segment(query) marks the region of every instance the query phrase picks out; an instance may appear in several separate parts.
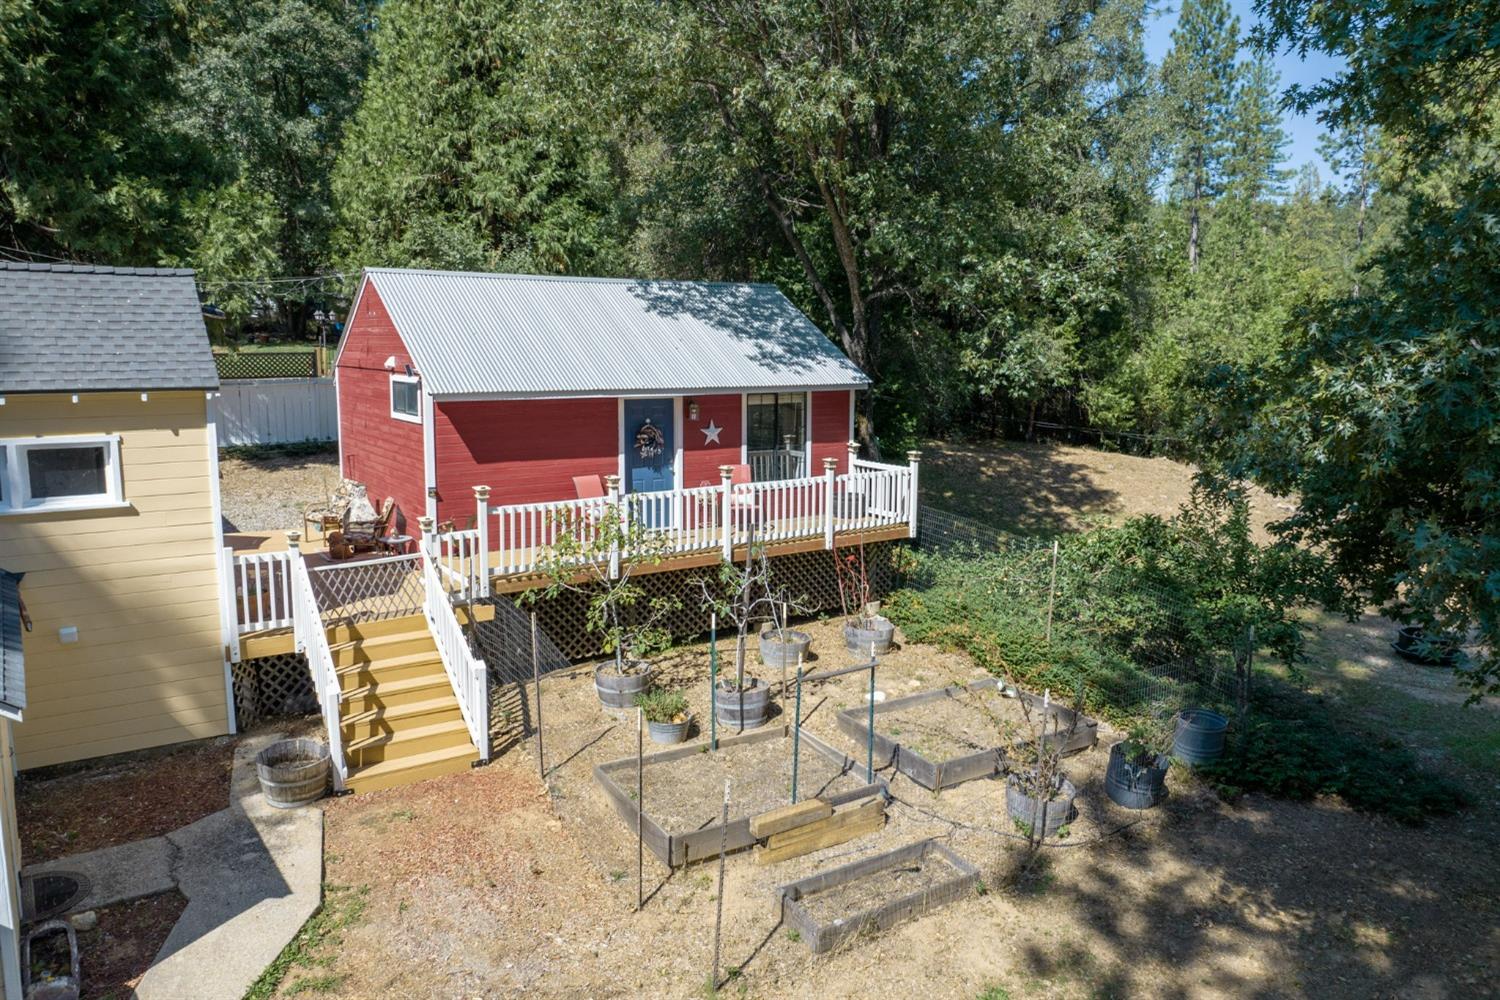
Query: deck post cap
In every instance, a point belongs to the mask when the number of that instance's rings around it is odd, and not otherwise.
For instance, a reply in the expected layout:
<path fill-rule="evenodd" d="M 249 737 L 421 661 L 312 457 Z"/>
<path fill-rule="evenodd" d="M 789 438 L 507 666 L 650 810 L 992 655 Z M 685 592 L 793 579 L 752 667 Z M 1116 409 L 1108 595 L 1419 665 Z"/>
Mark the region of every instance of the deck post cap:
<path fill-rule="evenodd" d="M 618 488 L 621 482 L 621 477 L 617 474 L 608 474 L 603 477 L 603 481 L 606 488 L 613 489 Z"/>
<path fill-rule="evenodd" d="M 735 467 L 730 464 L 722 464 L 717 467 L 719 472 L 722 477 L 732 477 Z"/>
<path fill-rule="evenodd" d="M 914 463 L 920 461 L 923 453 L 919 450 L 909 450 L 907 453 L 907 460 Z"/>
<path fill-rule="evenodd" d="M 292 530 L 287 532 L 286 536 L 289 548 L 294 550 L 298 548 L 301 538 L 301 533 L 297 530 Z"/>
<path fill-rule="evenodd" d="M 418 518 L 418 524 L 424 535 L 431 532 L 433 525 L 433 517 L 424 515 Z"/>
<path fill-rule="evenodd" d="M 472 487 L 476 500 L 488 500 L 491 491 L 491 487 L 487 485 L 476 485 Z"/>
<path fill-rule="evenodd" d="M 830 471 L 836 470 L 838 462 L 837 457 L 827 456 L 822 460 L 824 469 Z"/>

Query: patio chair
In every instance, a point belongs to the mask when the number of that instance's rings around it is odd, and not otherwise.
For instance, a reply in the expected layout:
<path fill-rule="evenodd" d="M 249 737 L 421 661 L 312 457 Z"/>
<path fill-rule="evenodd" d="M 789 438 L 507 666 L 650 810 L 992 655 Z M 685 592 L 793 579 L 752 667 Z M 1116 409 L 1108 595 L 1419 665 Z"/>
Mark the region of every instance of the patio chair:
<path fill-rule="evenodd" d="M 394 521 L 395 503 L 394 498 L 386 497 L 374 521 L 366 522 L 351 521 L 351 508 L 345 508 L 342 524 L 342 543 L 351 547 L 354 552 L 383 550 L 383 537 L 391 533 Z"/>
<path fill-rule="evenodd" d="M 731 476 L 731 488 L 730 511 L 732 519 L 740 525 L 759 525 L 760 507 L 758 496 L 752 492 L 741 492 L 733 488 L 753 483 L 750 464 L 735 464 Z"/>

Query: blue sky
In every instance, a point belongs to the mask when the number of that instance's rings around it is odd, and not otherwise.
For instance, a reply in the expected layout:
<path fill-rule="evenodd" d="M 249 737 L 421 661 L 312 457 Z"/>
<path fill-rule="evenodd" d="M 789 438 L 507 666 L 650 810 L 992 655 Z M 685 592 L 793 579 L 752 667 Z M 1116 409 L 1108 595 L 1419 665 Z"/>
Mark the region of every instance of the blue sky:
<path fill-rule="evenodd" d="M 1331 171 L 1316 151 L 1322 130 L 1313 115 L 1298 116 L 1283 112 L 1283 127 L 1290 140 L 1286 150 L 1288 168 L 1296 169 L 1306 162 L 1313 162 L 1324 180 L 1331 179 Z M 1272 63 L 1280 75 L 1280 84 L 1283 89 L 1293 83 L 1311 84 L 1335 72 L 1343 65 L 1340 61 L 1318 52 L 1310 52 L 1306 60 L 1299 59 L 1295 54 L 1278 54 Z M 1155 13 L 1148 15 L 1145 45 L 1147 55 L 1153 63 L 1159 64 L 1171 46 L 1171 32 L 1177 21 L 1180 0 L 1167 0 L 1156 7 Z M 1256 21 L 1250 0 L 1229 0 L 1231 9 L 1239 17 L 1242 39 Z"/>

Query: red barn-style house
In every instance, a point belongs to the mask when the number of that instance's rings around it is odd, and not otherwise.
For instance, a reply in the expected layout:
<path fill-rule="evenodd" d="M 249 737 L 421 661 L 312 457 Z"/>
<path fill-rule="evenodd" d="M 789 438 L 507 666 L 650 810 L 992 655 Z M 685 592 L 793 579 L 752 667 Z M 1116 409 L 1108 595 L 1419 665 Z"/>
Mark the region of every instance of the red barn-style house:
<path fill-rule="evenodd" d="M 536 570 L 553 520 L 569 506 L 622 501 L 670 538 L 673 557 L 685 565 L 762 539 L 774 553 L 907 536 L 915 531 L 916 453 L 905 466 L 861 461 L 851 441 L 855 392 L 867 388 L 869 379 L 775 287 L 769 285 L 536 276 L 373 268 L 364 272 L 335 360 L 342 474 L 365 484 L 372 499 L 395 498 L 399 526 L 415 536 L 426 517 L 465 551 L 483 551 L 489 571 L 473 580 L 484 591 L 521 589 Z"/>

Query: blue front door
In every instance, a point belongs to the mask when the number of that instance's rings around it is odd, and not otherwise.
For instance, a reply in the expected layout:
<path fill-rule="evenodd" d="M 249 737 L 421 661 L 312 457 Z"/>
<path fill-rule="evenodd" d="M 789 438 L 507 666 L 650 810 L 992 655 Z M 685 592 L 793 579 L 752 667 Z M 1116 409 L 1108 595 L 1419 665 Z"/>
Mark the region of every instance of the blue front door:
<path fill-rule="evenodd" d="M 654 399 L 629 399 L 624 402 L 626 476 L 626 490 L 631 493 L 671 490 L 675 484 L 675 455 L 677 444 L 674 433 L 674 400 L 670 398 Z"/>

